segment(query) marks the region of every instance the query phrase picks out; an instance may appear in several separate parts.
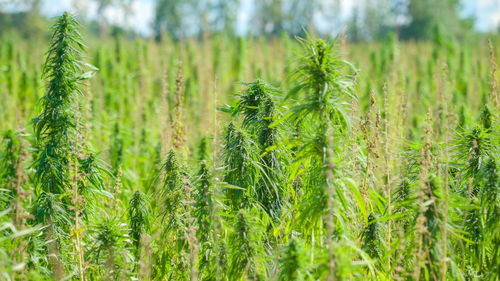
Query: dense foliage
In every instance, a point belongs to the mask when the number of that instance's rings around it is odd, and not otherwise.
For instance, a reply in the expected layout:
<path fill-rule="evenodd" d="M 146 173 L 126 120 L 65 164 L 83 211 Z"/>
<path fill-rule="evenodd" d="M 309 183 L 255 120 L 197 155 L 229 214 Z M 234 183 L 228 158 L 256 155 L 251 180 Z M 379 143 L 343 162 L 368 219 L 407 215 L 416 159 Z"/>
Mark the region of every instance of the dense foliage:
<path fill-rule="evenodd" d="M 381 44 L 348 44 L 341 39 L 329 41 L 307 36 L 297 40 L 284 36 L 272 39 L 216 37 L 175 42 L 102 38 L 85 46 L 75 18 L 67 12 L 55 20 L 50 41 L 34 48 L 29 42 L 6 38 L 0 40 L 0 127 L 3 131 L 0 153 L 0 280 L 459 280 L 497 280 L 500 267 L 498 148 L 498 40 L 459 43 L 438 35 L 433 43 L 401 43 L 393 36 Z"/>

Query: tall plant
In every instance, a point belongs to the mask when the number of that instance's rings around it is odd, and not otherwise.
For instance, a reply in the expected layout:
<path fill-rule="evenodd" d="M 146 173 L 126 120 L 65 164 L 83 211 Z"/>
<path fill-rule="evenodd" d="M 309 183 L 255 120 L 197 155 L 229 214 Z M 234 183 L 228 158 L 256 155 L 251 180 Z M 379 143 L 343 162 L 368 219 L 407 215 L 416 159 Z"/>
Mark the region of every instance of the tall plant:
<path fill-rule="evenodd" d="M 311 185 L 304 200 L 306 209 L 310 209 L 310 204 L 321 207 L 313 217 L 323 216 L 326 225 L 327 235 L 325 241 L 329 248 L 328 275 L 328 280 L 336 280 L 333 238 L 335 231 L 335 201 L 334 197 L 337 192 L 334 180 L 335 167 L 334 158 L 334 151 L 339 145 L 340 140 L 333 137 L 348 129 L 349 119 L 346 112 L 349 107 L 347 101 L 354 98 L 354 77 L 346 71 L 346 67 L 351 65 L 339 58 L 332 44 L 319 39 L 315 40 L 309 37 L 305 40 L 301 39 L 304 54 L 300 59 L 300 64 L 294 74 L 299 84 L 289 93 L 288 98 L 297 98 L 300 92 L 303 97 L 297 99 L 297 104 L 291 108 L 290 119 L 297 124 L 302 124 L 303 128 L 309 134 L 302 139 L 302 145 L 297 157 L 303 160 L 309 160 L 312 166 L 309 174 Z"/>
<path fill-rule="evenodd" d="M 285 154 L 278 146 L 278 130 L 276 126 L 272 126 L 277 116 L 276 106 L 274 100 L 279 93 L 278 90 L 259 80 L 245 84 L 247 87 L 239 96 L 240 99 L 234 109 L 234 113 L 242 115 L 242 126 L 253 138 L 259 153 L 260 176 L 254 191 L 257 200 L 265 209 L 269 213 L 273 215 L 277 215 L 281 209 L 284 183 L 284 170 L 281 162 L 278 157 L 278 153 Z"/>
<path fill-rule="evenodd" d="M 197 182 L 194 198 L 195 201 L 194 206 L 194 216 L 196 220 L 196 234 L 200 248 L 199 259 L 199 268 L 202 273 L 202 280 L 215 280 L 215 268 L 213 251 L 214 252 L 213 226 L 214 222 L 214 217 L 212 192 L 211 188 L 212 184 L 212 180 L 207 167 L 206 163 L 202 163 L 198 173 L 198 184 Z"/>
<path fill-rule="evenodd" d="M 33 120 L 37 152 L 34 163 L 38 198 L 34 210 L 35 220 L 48 226 L 44 230 L 48 247 L 48 254 L 49 264 L 54 279 L 59 280 L 63 279 L 65 274 L 58 241 L 54 235 L 58 233 L 67 233 L 69 228 L 57 225 L 61 220 L 55 216 L 70 211 L 68 207 L 71 203 L 65 196 L 75 187 L 72 182 L 74 175 L 78 173 L 79 159 L 75 152 L 78 148 L 78 133 L 76 129 L 80 122 L 77 118 L 77 98 L 82 95 L 81 85 L 83 81 L 91 76 L 92 72 L 83 72 L 84 64 L 81 60 L 84 47 L 81 36 L 78 30 L 78 23 L 72 15 L 65 12 L 52 27 L 53 32 L 47 57 L 43 68 L 47 91 L 41 100 L 42 112 Z M 79 271 L 83 271 L 82 266 Z"/>
<path fill-rule="evenodd" d="M 160 239 L 157 253 L 155 255 L 154 273 L 155 278 L 163 278 L 167 273 L 175 279 L 184 279 L 189 277 L 189 264 L 191 264 L 191 269 L 194 269 L 194 251 L 195 244 L 193 241 L 194 231 L 192 228 L 193 224 L 192 207 L 193 204 L 191 194 L 192 192 L 190 179 L 185 169 L 179 161 L 176 153 L 171 149 L 157 179 L 161 181 L 161 190 L 157 195 L 160 199 L 158 205 L 159 213 L 162 224 L 159 230 L 160 235 Z"/>

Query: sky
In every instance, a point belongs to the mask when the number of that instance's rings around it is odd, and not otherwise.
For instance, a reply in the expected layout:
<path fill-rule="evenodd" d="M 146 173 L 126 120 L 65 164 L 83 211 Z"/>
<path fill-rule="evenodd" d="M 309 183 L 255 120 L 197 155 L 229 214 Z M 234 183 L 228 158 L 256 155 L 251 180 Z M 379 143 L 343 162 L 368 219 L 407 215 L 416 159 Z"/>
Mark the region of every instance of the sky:
<path fill-rule="evenodd" d="M 106 17 L 110 22 L 131 27 L 143 34 L 148 35 L 151 33 L 151 24 L 154 14 L 155 0 L 133 0 L 131 7 L 131 14 L 126 20 L 123 12 L 120 8 L 112 7 L 106 10 Z M 462 16 L 472 16 L 476 18 L 476 24 L 475 28 L 480 31 L 489 31 L 495 29 L 500 23 L 500 0 L 462 0 Z M 87 10 L 90 17 L 95 17 L 95 11 L 97 7 L 93 1 L 81 0 L 44 0 L 42 10 L 46 15 L 53 16 L 61 14 L 64 10 L 75 11 L 75 3 L 80 3 L 81 7 Z M 257 0 L 242 0 L 241 8 L 238 12 L 238 18 L 237 29 L 241 34 L 246 32 L 252 9 L 252 2 Z M 340 0 L 342 6 L 341 17 L 347 19 L 354 7 L 360 6 L 361 0 Z"/>

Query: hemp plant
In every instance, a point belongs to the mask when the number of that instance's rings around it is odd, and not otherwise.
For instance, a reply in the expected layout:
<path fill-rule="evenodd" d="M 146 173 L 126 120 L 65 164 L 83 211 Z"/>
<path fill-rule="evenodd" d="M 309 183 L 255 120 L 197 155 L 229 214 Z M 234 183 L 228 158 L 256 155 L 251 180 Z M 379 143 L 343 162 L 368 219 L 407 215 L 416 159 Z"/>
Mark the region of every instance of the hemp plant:
<path fill-rule="evenodd" d="M 350 64 L 340 59 L 332 44 L 319 39 L 299 39 L 305 53 L 300 59 L 300 64 L 294 74 L 294 78 L 298 81 L 298 85 L 288 94 L 287 99 L 296 99 L 296 103 L 289 112 L 290 120 L 296 124 L 301 124 L 308 135 L 301 140 L 302 144 L 297 158 L 302 161 L 306 160 L 312 163 L 309 175 L 311 184 L 305 192 L 306 196 L 304 203 L 304 209 L 308 209 L 312 206 L 320 206 L 321 210 L 311 217 L 301 217 L 307 220 L 316 219 L 323 216 L 325 222 L 328 237 L 324 238 L 329 250 L 328 273 L 328 280 L 335 280 L 335 262 L 333 250 L 333 242 L 335 230 L 335 200 L 336 188 L 333 180 L 336 172 L 334 160 L 334 150 L 339 147 L 339 141 L 333 137 L 343 132 L 348 128 L 349 120 L 347 113 L 349 107 L 347 101 L 354 98 L 354 76 L 346 71 Z M 297 96 L 302 92 L 302 98 Z"/>
<path fill-rule="evenodd" d="M 368 220 L 368 225 L 364 228 L 362 233 L 363 245 L 363 249 L 368 255 L 374 259 L 380 258 L 382 253 L 381 246 L 381 236 L 379 228 L 378 223 L 374 214 L 370 213 Z"/>
<path fill-rule="evenodd" d="M 133 248 L 133 252 L 137 263 L 140 258 L 140 252 L 141 240 L 142 236 L 149 228 L 149 211 L 145 197 L 146 196 L 139 191 L 136 191 L 130 200 L 128 210 L 130 230 L 129 231 L 129 235 L 132 241 Z"/>
<path fill-rule="evenodd" d="M 215 273 L 214 255 L 213 254 L 214 246 L 213 231 L 214 209 L 213 211 L 214 205 L 212 195 L 212 179 L 207 167 L 206 163 L 201 163 L 198 173 L 198 180 L 196 187 L 194 198 L 194 216 L 196 220 L 196 234 L 200 247 L 199 262 L 199 268 L 202 273 L 202 280 L 213 280 Z"/>
<path fill-rule="evenodd" d="M 481 125 L 475 125 L 470 129 L 466 129 L 458 133 L 456 144 L 456 159 L 461 168 L 460 179 L 462 184 L 465 188 L 461 192 L 472 204 L 471 208 L 465 212 L 465 217 L 463 222 L 464 228 L 467 233 L 467 238 L 471 241 L 468 245 L 472 259 L 470 258 L 469 271 L 482 272 L 486 275 L 492 272 L 484 270 L 486 265 L 490 264 L 496 259 L 494 254 L 496 246 L 495 233 L 499 223 L 498 216 L 498 175 L 495 158 L 496 148 L 494 144 L 497 139 L 495 128 L 492 124 L 491 115 L 485 105 L 481 111 L 480 121 Z"/>
<path fill-rule="evenodd" d="M 284 173 L 281 161 L 278 157 L 278 154 L 285 156 L 285 151 L 279 147 L 278 142 L 279 138 L 277 126 L 272 126 L 277 116 L 277 112 L 274 100 L 279 94 L 278 90 L 263 82 L 257 79 L 257 81 L 243 84 L 248 87 L 239 95 L 240 100 L 233 109 L 233 114 L 238 114 L 242 115 L 242 127 L 252 136 L 260 157 L 259 163 L 260 177 L 254 192 L 257 200 L 265 209 L 269 213 L 276 216 L 281 209 L 284 183 Z"/>
<path fill-rule="evenodd" d="M 91 246 L 88 253 L 90 254 L 89 260 L 95 263 L 98 266 L 95 268 L 96 272 L 91 272 L 90 278 L 94 278 L 93 273 L 97 276 L 105 276 L 107 280 L 116 280 L 120 279 L 121 271 L 119 260 L 124 257 L 122 246 L 125 236 L 124 230 L 117 219 L 110 217 L 105 217 L 92 227 Z"/>
<path fill-rule="evenodd" d="M 230 123 L 226 129 L 224 138 L 223 155 L 222 155 L 225 167 L 224 182 L 230 185 L 225 191 L 227 203 L 230 207 L 236 210 L 243 206 L 249 205 L 249 189 L 253 187 L 258 178 L 258 170 L 255 165 L 258 161 L 258 154 L 256 151 L 255 143 L 246 132 L 236 127 L 235 123 Z"/>
<path fill-rule="evenodd" d="M 227 270 L 229 280 L 239 281 L 240 280 L 262 280 L 263 276 L 262 259 L 264 255 L 264 249 L 261 242 L 260 244 L 263 222 L 254 218 L 258 217 L 257 212 L 253 209 L 241 209 L 232 218 L 233 222 L 232 231 L 229 235 L 228 239 L 229 255 L 229 267 Z"/>
<path fill-rule="evenodd" d="M 156 253 L 154 258 L 153 275 L 157 278 L 163 278 L 167 273 L 176 279 L 181 279 L 188 278 L 189 268 L 189 262 L 186 256 L 191 252 L 193 245 L 191 237 L 192 234 L 189 229 L 192 224 L 191 209 L 191 184 L 190 179 L 185 169 L 179 161 L 176 153 L 172 150 L 170 150 L 158 176 L 156 182 L 160 181 L 161 185 L 161 190 L 156 194 L 160 200 L 158 203 L 159 213 L 159 217 L 162 223 L 161 229 L 159 229 L 161 239 Z"/>
<path fill-rule="evenodd" d="M 67 235 L 69 230 L 66 226 L 58 225 L 62 220 L 56 217 L 60 215 L 67 217 L 63 213 L 69 214 L 71 202 L 66 196 L 74 189 L 73 181 L 79 165 L 79 157 L 76 153 L 79 149 L 77 128 L 80 123 L 77 117 L 77 98 L 83 94 L 81 88 L 83 81 L 91 77 L 93 72 L 84 72 L 83 68 L 86 64 L 81 61 L 84 48 L 76 19 L 70 14 L 66 12 L 58 18 L 52 28 L 51 42 L 43 69 L 43 76 L 46 81 L 46 94 L 41 98 L 42 111 L 33 121 L 37 153 L 34 160 L 37 200 L 33 213 L 36 222 L 48 225 L 43 230 L 48 245 L 49 255 L 49 266 L 56 281 L 65 278 L 65 269 L 60 251 L 59 240 L 53 235 L 58 234 Z M 83 264 L 80 259 L 80 274 L 83 279 Z"/>

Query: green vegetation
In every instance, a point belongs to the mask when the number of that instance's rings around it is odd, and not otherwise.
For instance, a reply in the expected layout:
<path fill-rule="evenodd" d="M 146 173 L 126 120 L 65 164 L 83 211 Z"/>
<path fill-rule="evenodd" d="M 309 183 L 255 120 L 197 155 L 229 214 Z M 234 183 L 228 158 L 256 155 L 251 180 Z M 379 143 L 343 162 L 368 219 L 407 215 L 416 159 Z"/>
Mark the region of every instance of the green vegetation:
<path fill-rule="evenodd" d="M 275 37 L 236 38 L 219 34 L 199 40 L 167 40 L 175 31 L 165 18 L 159 18 L 157 39 L 102 38 L 85 44 L 74 16 L 66 13 L 54 20 L 50 42 L 37 39 L 39 49 L 29 45 L 31 39 L 0 40 L 0 128 L 3 132 L 0 150 L 0 278 L 4 280 L 208 280 L 221 281 L 268 280 L 497 280 L 499 271 L 500 205 L 498 176 L 499 146 L 498 116 L 499 104 L 498 39 L 456 42 L 451 36 L 432 27 L 432 42 L 400 42 L 391 34 L 383 43 L 371 44 L 318 39 L 302 30 L 305 38 Z"/>

